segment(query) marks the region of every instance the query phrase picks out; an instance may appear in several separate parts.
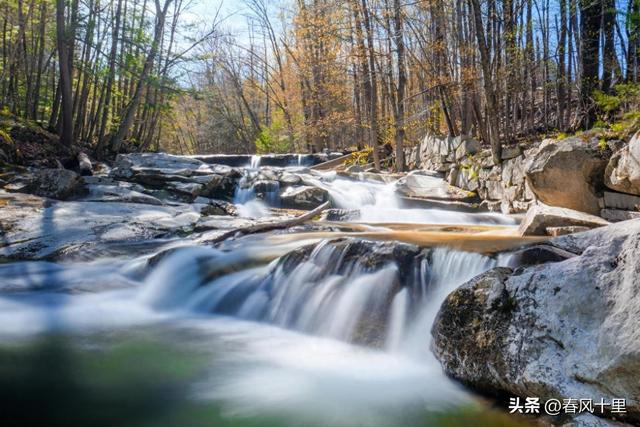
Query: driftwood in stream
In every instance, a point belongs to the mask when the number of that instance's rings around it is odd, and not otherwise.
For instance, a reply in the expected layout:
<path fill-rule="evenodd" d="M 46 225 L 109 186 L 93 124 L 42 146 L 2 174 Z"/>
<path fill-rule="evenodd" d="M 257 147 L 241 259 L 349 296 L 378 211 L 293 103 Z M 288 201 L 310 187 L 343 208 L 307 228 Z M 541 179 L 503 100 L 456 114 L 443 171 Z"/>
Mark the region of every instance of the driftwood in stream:
<path fill-rule="evenodd" d="M 351 154 L 347 154 L 338 158 L 321 163 L 311 167 L 310 170 L 329 170 L 334 169 L 344 164 L 348 160 L 352 158 Z"/>
<path fill-rule="evenodd" d="M 216 244 L 233 237 L 236 237 L 279 229 L 283 229 L 295 226 L 300 225 L 312 219 L 320 214 L 330 206 L 330 202 L 326 202 L 310 211 L 297 217 L 281 221 L 277 221 L 257 224 L 245 227 L 241 227 L 230 230 L 215 238 L 206 243 Z"/>

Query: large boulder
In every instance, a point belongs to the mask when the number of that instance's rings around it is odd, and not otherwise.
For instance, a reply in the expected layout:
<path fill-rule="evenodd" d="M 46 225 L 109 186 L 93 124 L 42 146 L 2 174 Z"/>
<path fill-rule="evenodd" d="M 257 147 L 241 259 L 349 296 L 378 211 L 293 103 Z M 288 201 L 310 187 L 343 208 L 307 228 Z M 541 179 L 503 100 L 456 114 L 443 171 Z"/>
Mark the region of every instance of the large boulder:
<path fill-rule="evenodd" d="M 514 271 L 509 268 L 497 268 L 471 280 L 449 295 L 439 311 L 432 330 L 432 348 L 447 374 L 484 393 L 503 396 L 540 397 L 543 402 L 549 399 L 585 398 L 611 403 L 613 399 L 626 399 L 626 414 L 612 413 L 610 407 L 599 415 L 636 424 L 640 422 L 640 283 L 640 219 L 555 239 L 549 242 L 554 246 L 577 255 L 553 259 L 541 265 L 523 266 Z"/>
<path fill-rule="evenodd" d="M 609 224 L 609 222 L 597 216 L 588 214 L 570 209 L 550 206 L 542 204 L 538 204 L 529 209 L 525 217 L 522 221 L 519 227 L 519 234 L 522 236 L 529 236 L 544 235 L 548 234 L 548 229 L 552 228 L 574 226 L 594 228 L 604 226 Z"/>
<path fill-rule="evenodd" d="M 636 195 L 640 195 L 640 131 L 630 140 L 628 145 L 614 154 L 606 167 L 605 178 L 605 185 L 611 189 L 622 192 Z"/>
<path fill-rule="evenodd" d="M 78 174 L 73 171 L 65 169 L 39 169 L 29 177 L 24 187 L 20 188 L 20 192 L 24 192 L 44 197 L 61 200 L 65 200 L 83 194 L 85 190 L 84 181 Z"/>
<path fill-rule="evenodd" d="M 608 162 L 607 151 L 600 149 L 596 139 L 585 140 L 576 137 L 543 144 L 530 160 L 526 169 L 526 180 L 537 199 L 548 205 L 568 208 L 597 215 L 600 209 L 599 201 L 604 187 L 604 172 Z"/>
<path fill-rule="evenodd" d="M 321 188 L 313 186 L 300 186 L 298 187 L 287 187 L 280 195 L 280 200 L 282 207 L 286 208 L 308 210 L 314 209 L 330 199 L 327 191 Z"/>

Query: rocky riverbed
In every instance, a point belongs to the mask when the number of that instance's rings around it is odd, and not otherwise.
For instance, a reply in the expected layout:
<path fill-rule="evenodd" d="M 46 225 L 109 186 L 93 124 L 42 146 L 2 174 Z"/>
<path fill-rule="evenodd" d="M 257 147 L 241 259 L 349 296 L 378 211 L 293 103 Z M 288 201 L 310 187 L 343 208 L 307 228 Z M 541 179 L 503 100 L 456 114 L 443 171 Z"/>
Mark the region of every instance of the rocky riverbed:
<path fill-rule="evenodd" d="M 244 416 L 260 423 L 275 415 L 281 424 L 360 425 L 401 425 L 409 419 L 435 426 L 444 412 L 461 421 L 469 410 L 492 426 L 495 419 L 472 393 L 488 396 L 504 407 L 510 397 L 550 399 L 626 399 L 626 413 L 568 414 L 547 420 L 553 424 L 598 425 L 639 422 L 639 349 L 637 297 L 639 221 L 613 223 L 583 211 L 537 203 L 524 218 L 489 212 L 476 193 L 452 185 L 436 171 L 415 171 L 408 174 L 320 171 L 296 156 L 268 158 L 181 157 L 164 154 L 121 154 L 111 167 L 97 167 L 85 177 L 68 170 L 11 168 L 3 173 L 0 194 L 0 334 L 11 343 L 37 334 L 61 333 L 73 341 L 86 338 L 91 345 L 106 346 L 97 333 L 120 337 L 125 329 L 136 335 L 149 330 L 187 335 L 185 348 L 202 353 L 195 343 L 215 339 L 224 344 L 200 378 L 212 375 L 221 381 L 185 385 L 216 407 L 216 419 L 223 425 L 237 425 Z M 238 358 L 235 345 L 260 354 L 241 365 L 243 372 L 227 370 L 225 360 Z M 309 345 L 330 361 L 328 369 L 302 361 L 313 357 Z M 448 376 L 468 387 L 466 391 L 441 374 L 440 364 Z M 348 396 L 339 392 L 348 384 L 358 384 Z M 345 401 L 359 413 L 338 409 Z M 319 209 L 318 216 L 305 218 L 305 211 Z M 523 420 L 510 417 L 506 423 L 516 425 Z M 273 353 L 278 344 L 289 350 Z M 568 234 L 549 240 L 547 234 Z M 360 368 L 366 376 L 353 375 Z"/>

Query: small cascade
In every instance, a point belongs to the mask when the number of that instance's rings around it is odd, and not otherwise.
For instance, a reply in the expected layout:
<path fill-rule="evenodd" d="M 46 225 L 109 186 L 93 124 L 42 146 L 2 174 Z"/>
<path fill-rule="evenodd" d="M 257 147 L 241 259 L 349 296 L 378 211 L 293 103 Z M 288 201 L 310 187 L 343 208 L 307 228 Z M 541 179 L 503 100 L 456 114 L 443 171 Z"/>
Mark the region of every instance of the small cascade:
<path fill-rule="evenodd" d="M 465 281 L 495 265 L 495 261 L 485 256 L 441 249 L 422 251 L 410 245 L 380 243 L 352 240 L 322 242 L 314 246 L 305 246 L 267 263 L 256 263 L 255 250 L 222 252 L 211 249 L 178 251 L 157 268 L 147 279 L 140 299 L 157 308 L 179 308 L 201 312 L 211 312 L 275 325 L 288 329 L 413 355 L 425 353 L 432 323 L 439 307 L 447 294 Z"/>
<path fill-rule="evenodd" d="M 252 155 L 251 158 L 249 168 L 254 170 L 259 169 L 261 162 L 261 156 L 259 155 Z"/>

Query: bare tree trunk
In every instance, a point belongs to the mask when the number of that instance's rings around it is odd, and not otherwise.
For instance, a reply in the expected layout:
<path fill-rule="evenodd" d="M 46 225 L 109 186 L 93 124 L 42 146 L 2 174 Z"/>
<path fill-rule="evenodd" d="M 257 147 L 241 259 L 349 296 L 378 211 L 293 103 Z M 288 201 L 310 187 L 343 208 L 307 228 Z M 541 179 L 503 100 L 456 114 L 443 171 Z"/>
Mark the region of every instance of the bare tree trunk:
<path fill-rule="evenodd" d="M 72 145 L 74 139 L 73 130 L 73 104 L 72 93 L 71 70 L 70 66 L 72 52 L 69 51 L 70 44 L 68 38 L 67 30 L 65 22 L 65 0 L 56 0 L 57 43 L 59 62 L 59 71 L 61 98 L 61 121 L 60 142 L 69 147 Z"/>
<path fill-rule="evenodd" d="M 113 136 L 111 140 L 111 150 L 115 153 L 119 152 L 121 146 L 124 139 L 128 132 L 133 121 L 134 115 L 138 107 L 146 81 L 154 63 L 162 37 L 168 8 L 172 0 L 165 0 L 164 6 L 160 5 L 160 0 L 155 0 L 156 20 L 154 31 L 154 38 L 150 50 L 148 54 L 141 74 L 137 83 L 136 88 L 131 100 L 127 106 L 117 131 Z"/>

